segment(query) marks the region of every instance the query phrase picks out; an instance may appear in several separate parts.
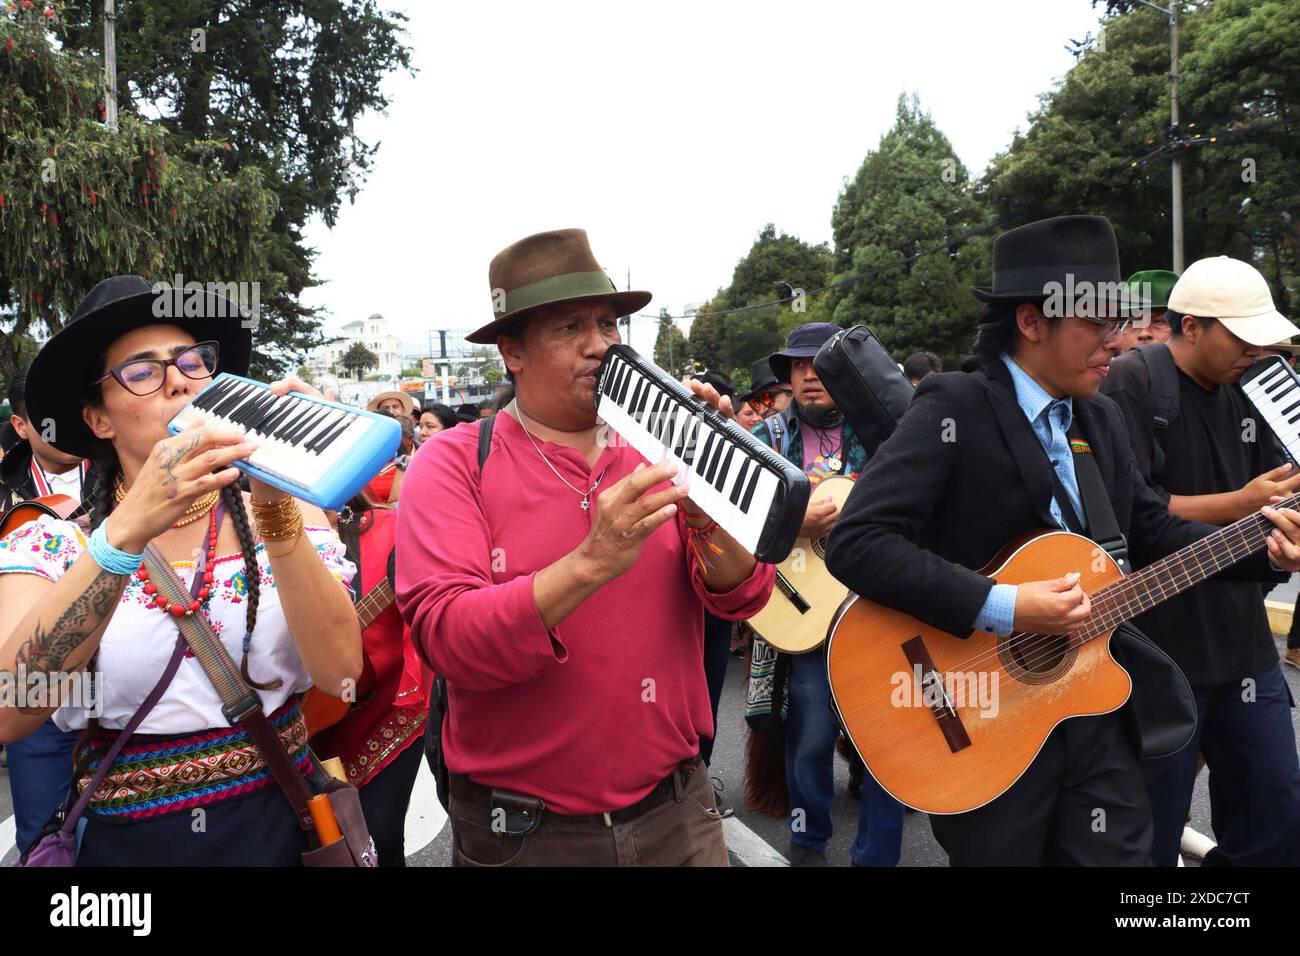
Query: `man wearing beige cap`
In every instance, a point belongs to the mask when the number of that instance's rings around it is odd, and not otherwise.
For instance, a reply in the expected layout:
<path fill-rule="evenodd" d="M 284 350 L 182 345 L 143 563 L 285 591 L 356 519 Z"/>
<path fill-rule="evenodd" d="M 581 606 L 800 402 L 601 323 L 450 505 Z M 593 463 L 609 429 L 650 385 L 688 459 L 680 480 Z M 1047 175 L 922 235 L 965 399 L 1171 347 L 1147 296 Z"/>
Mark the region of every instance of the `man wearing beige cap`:
<path fill-rule="evenodd" d="M 1167 314 L 1172 335 L 1167 344 L 1147 344 L 1113 361 L 1103 389 L 1124 412 L 1138 466 L 1174 514 L 1216 524 L 1231 523 L 1300 488 L 1300 476 L 1283 459 L 1267 423 L 1234 385 L 1268 346 L 1300 334 L 1300 330 L 1276 311 L 1266 279 L 1248 263 L 1222 256 L 1193 262 L 1170 291 Z M 1201 752 L 1209 766 L 1212 825 L 1219 844 L 1205 856 L 1205 865 L 1300 865 L 1300 769 L 1290 711 L 1291 697 L 1280 668 L 1258 582 L 1212 579 L 1141 616 L 1137 624 L 1179 664 L 1192 686 L 1198 707 L 1198 729 L 1191 745 L 1146 773 L 1156 833 L 1152 856 L 1157 865 L 1175 866 Z"/>

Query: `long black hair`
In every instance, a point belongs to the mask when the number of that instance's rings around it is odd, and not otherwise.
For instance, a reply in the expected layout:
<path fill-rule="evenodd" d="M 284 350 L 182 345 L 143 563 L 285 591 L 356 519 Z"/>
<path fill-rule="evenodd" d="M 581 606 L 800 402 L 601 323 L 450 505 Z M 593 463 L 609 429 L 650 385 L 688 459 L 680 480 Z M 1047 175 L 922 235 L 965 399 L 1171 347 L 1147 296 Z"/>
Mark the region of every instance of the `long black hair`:
<path fill-rule="evenodd" d="M 354 583 L 354 593 L 360 594 L 361 552 L 360 541 L 362 519 L 365 514 L 376 509 L 392 509 L 391 505 L 377 502 L 363 489 L 346 503 L 339 513 L 337 530 L 345 551 L 345 556 L 358 568 Z"/>
<path fill-rule="evenodd" d="M 260 575 L 251 525 L 238 482 L 222 487 L 220 494 L 237 533 L 244 564 L 247 589 L 246 600 L 246 632 L 251 635 L 255 626 L 260 596 Z M 115 489 L 122 475 L 120 462 L 111 442 L 98 440 L 90 458 L 95 481 L 89 497 L 89 520 L 91 532 L 104 522 L 116 507 Z M 97 718 L 89 717 L 85 734 L 80 738 L 74 752 L 75 774 L 81 776 L 88 772 L 92 739 L 98 728 Z M 241 661 L 241 672 L 250 685 L 261 690 L 275 689 L 282 684 L 278 678 L 264 684 L 256 683 L 248 673 L 248 655 L 246 651 Z M 103 399 L 101 383 L 85 387 L 83 407 L 99 407 Z M 88 666 L 93 673 L 97 652 Z M 107 356 L 99 363 L 102 369 L 107 360 Z"/>
<path fill-rule="evenodd" d="M 980 321 L 971 351 L 961 364 L 962 371 L 972 372 L 991 362 L 996 361 L 1004 353 L 1012 351 L 1017 335 L 1018 328 L 1016 314 L 1020 302 L 995 302 L 986 304 L 980 316 Z M 1043 315 L 1051 329 L 1060 322 L 1060 316 Z M 1027 304 L 1037 305 L 1042 310 L 1043 300 L 1026 300 Z"/>
<path fill-rule="evenodd" d="M 962 362 L 963 371 L 973 371 L 997 359 L 1010 348 L 1016 333 L 1016 303 L 995 302 L 986 304 L 980 315 L 980 321 L 969 356 Z"/>

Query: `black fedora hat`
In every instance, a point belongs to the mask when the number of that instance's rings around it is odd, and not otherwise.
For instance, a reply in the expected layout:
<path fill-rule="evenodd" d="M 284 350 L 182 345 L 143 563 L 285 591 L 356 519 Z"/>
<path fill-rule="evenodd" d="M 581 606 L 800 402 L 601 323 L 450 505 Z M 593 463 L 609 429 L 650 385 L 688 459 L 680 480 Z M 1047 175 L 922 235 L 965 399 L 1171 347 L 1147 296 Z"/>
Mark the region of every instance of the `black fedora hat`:
<path fill-rule="evenodd" d="M 748 391 L 738 397 L 737 402 L 744 402 L 756 396 L 763 391 L 782 384 L 773 371 L 769 360 L 765 358 L 759 360 L 752 365 L 751 374 L 751 385 Z"/>
<path fill-rule="evenodd" d="M 991 288 L 976 287 L 971 290 L 981 302 L 1028 302 L 1050 297 L 1052 284 L 1075 287 L 1122 282 L 1117 241 L 1109 220 L 1102 216 L 1070 215 L 1040 220 L 1008 230 L 997 237 L 993 246 L 993 280 Z"/>
<path fill-rule="evenodd" d="M 110 344 L 127 332 L 149 325 L 174 325 L 187 331 L 198 341 L 216 340 L 219 350 L 219 370 L 246 376 L 251 356 L 252 328 L 235 303 L 196 283 L 180 289 L 163 283 L 152 284 L 138 275 L 121 275 L 102 280 L 87 295 L 63 327 L 42 348 L 27 371 L 26 396 L 30 421 L 35 423 L 54 422 L 51 444 L 66 453 L 90 457 L 98 442 L 81 416 L 87 388 L 104 372 L 100 364 Z"/>

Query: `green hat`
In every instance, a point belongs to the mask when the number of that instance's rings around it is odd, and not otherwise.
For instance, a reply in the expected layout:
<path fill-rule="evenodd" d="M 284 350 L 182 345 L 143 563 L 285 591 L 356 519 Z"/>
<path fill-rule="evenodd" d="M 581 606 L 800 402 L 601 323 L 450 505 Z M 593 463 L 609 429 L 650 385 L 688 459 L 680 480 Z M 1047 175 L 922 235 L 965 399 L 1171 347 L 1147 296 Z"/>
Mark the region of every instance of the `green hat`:
<path fill-rule="evenodd" d="M 1153 309 L 1167 309 L 1169 295 L 1179 278 L 1177 273 L 1166 270 L 1145 270 L 1134 273 L 1127 281 L 1129 294 L 1132 299 L 1141 302 L 1145 302 L 1143 295 L 1143 285 L 1149 285 L 1150 297 L 1149 307 Z"/>

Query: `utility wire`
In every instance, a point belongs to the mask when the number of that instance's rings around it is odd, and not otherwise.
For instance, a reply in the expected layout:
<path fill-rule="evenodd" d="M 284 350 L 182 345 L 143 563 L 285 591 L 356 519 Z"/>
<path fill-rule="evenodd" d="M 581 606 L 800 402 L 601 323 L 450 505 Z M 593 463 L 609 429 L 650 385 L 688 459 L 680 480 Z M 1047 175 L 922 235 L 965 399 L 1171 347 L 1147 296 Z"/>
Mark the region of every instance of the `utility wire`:
<path fill-rule="evenodd" d="M 812 296 L 896 269 L 912 264 L 921 258 L 942 251 L 951 251 L 973 238 L 999 228 L 1013 220 L 1009 217 L 979 227 L 896 261 L 845 277 L 820 288 L 804 291 L 804 297 Z M 710 311 L 703 314 L 712 317 L 769 308 L 793 301 L 797 297 L 792 295 L 761 303 L 717 311 Z M 699 312 L 681 315 L 656 315 L 648 313 L 638 313 L 636 318 L 671 319 L 686 319 L 695 317 Z"/>

